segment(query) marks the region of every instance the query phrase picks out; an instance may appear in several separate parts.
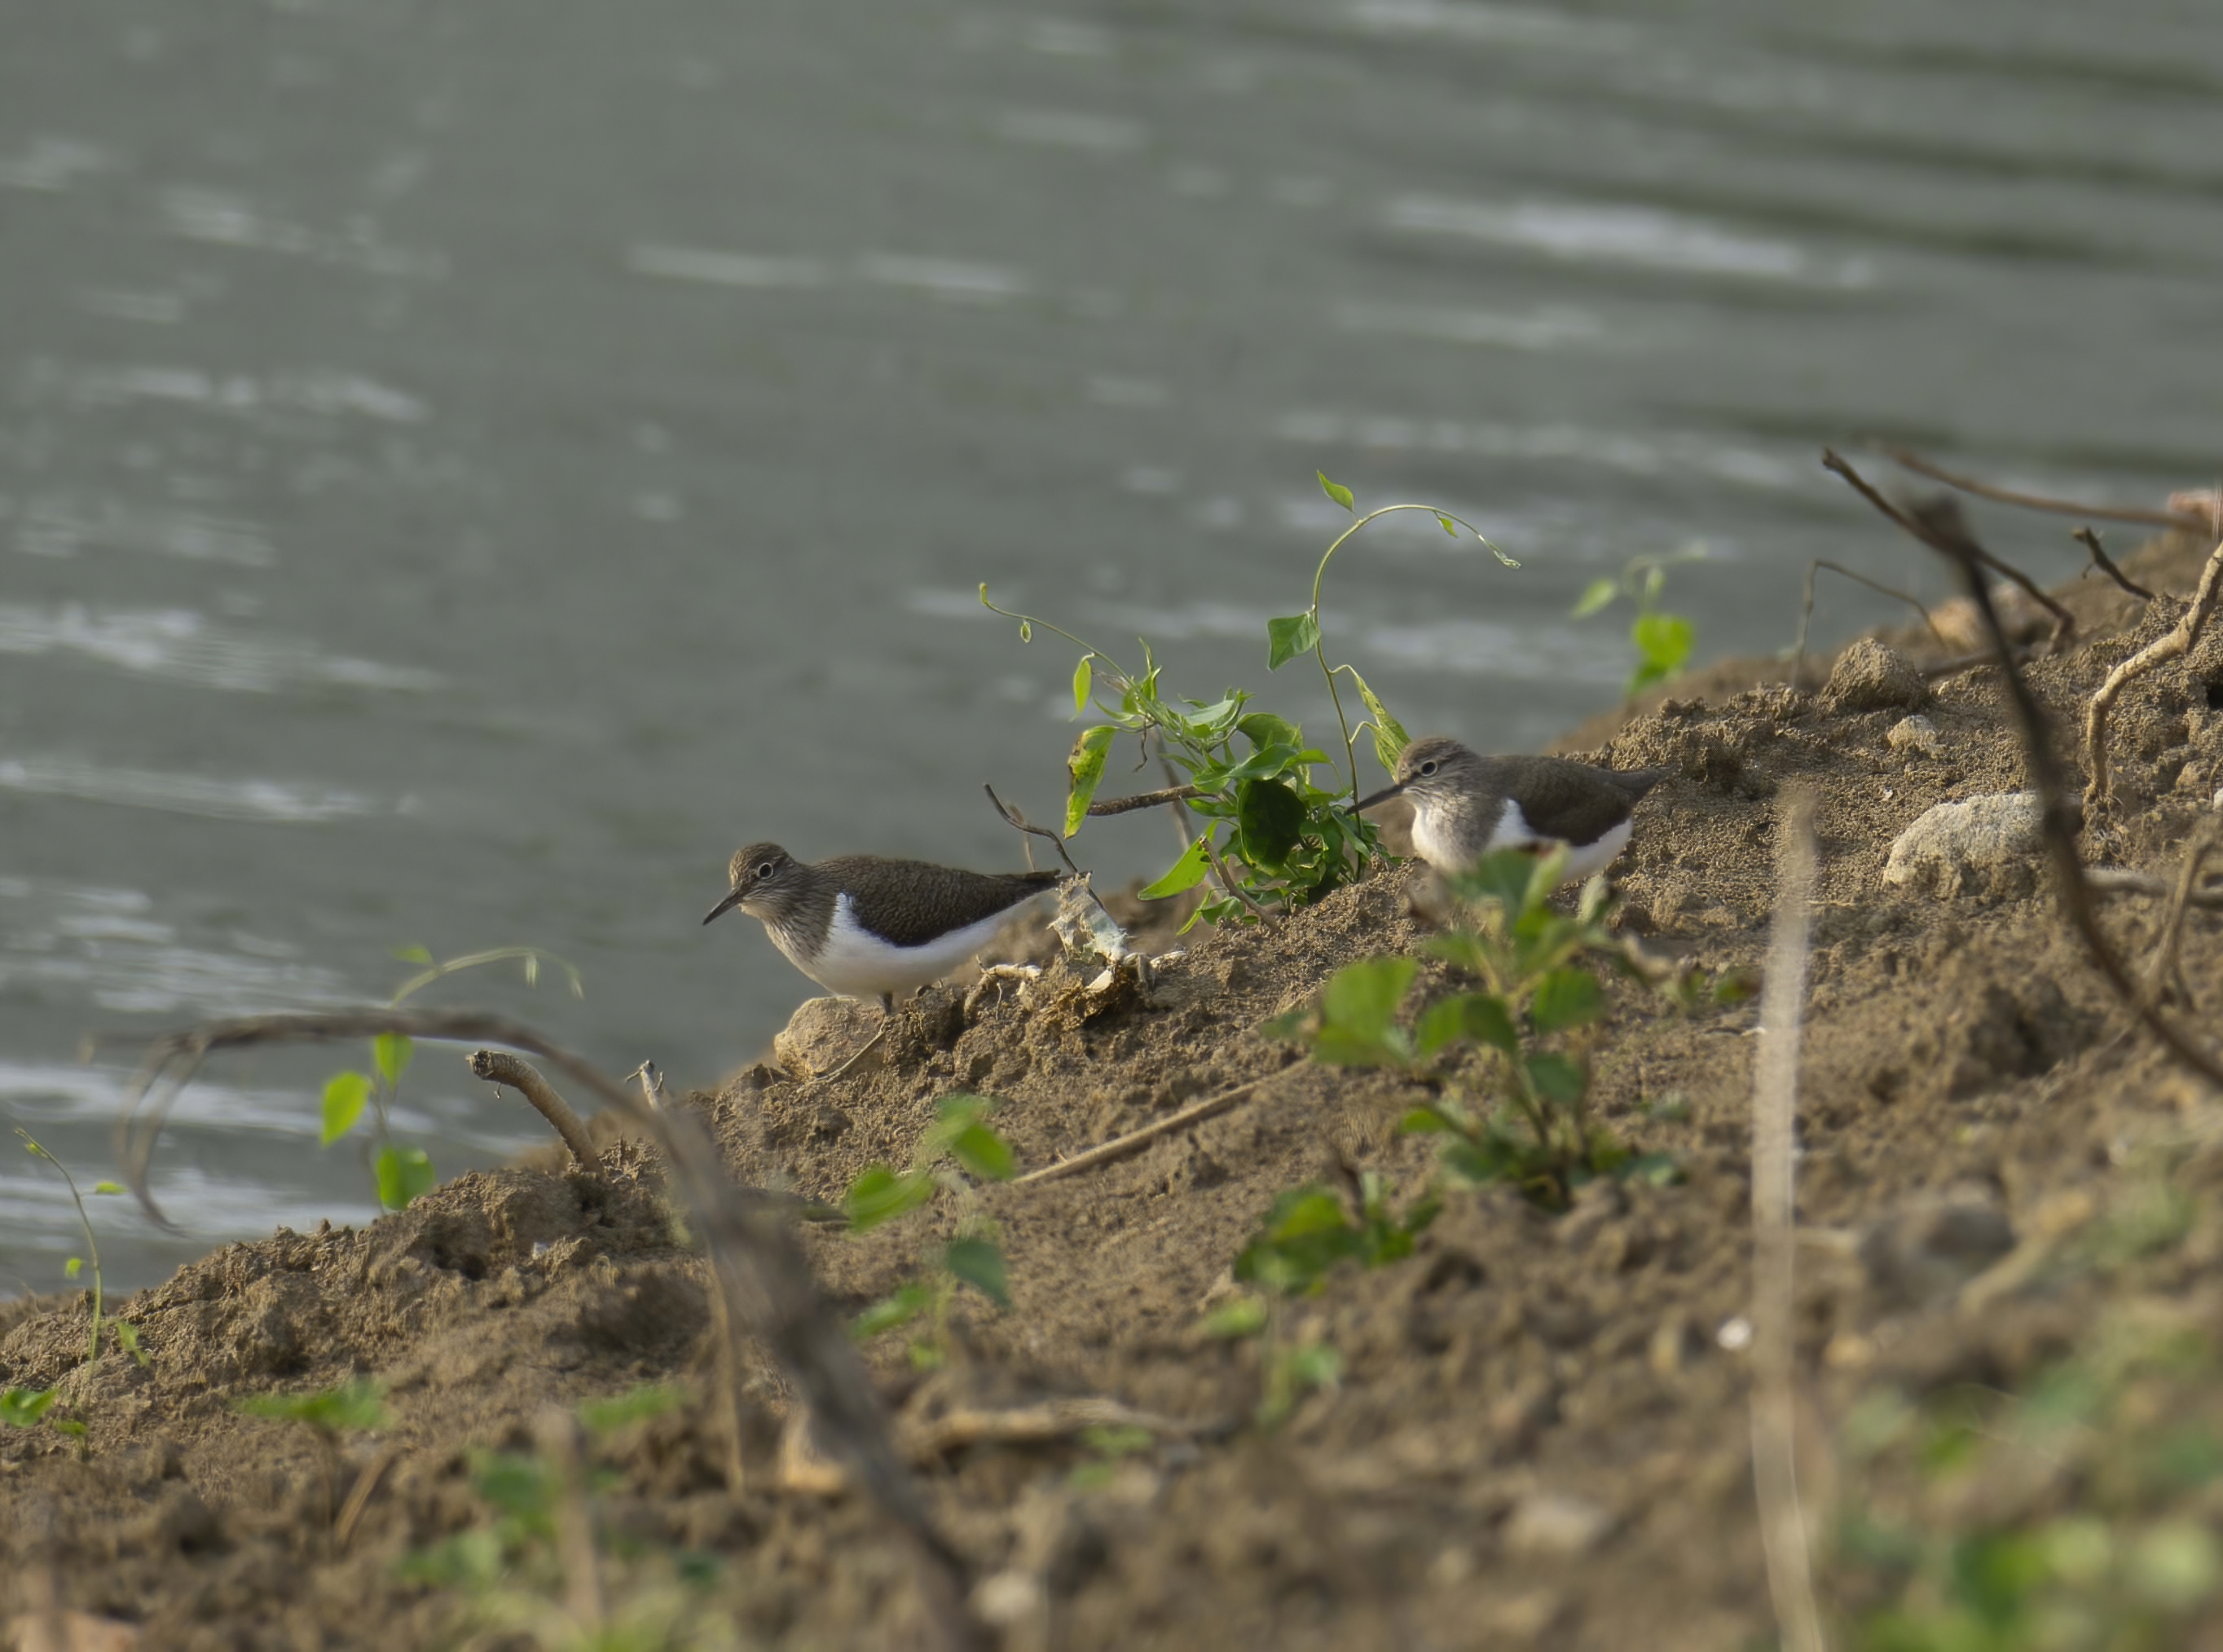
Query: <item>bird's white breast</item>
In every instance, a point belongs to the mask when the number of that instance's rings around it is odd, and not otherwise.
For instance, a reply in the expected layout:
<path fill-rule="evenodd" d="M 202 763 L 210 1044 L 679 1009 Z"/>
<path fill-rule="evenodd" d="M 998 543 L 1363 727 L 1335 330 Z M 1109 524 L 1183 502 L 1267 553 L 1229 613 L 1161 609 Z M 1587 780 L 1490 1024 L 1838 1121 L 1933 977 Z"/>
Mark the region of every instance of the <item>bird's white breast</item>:
<path fill-rule="evenodd" d="M 790 953 L 790 962 L 831 992 L 846 996 L 869 997 L 902 993 L 941 979 L 970 960 L 1017 910 L 1015 906 L 918 946 L 899 947 L 870 932 L 858 921 L 850 895 L 838 896 L 827 938 L 816 955 L 807 960 Z"/>
<path fill-rule="evenodd" d="M 1629 842 L 1634 822 L 1625 821 L 1609 830 L 1591 845 L 1571 846 L 1564 882 L 1580 882 L 1610 865 Z M 1508 799 L 1487 842 L 1472 859 L 1508 848 L 1537 849 L 1563 840 L 1544 838 L 1530 826 L 1516 801 Z M 1416 810 L 1412 833 L 1413 847 L 1418 856 L 1439 871 L 1464 870 L 1455 846 L 1430 829 L 1438 823 L 1433 810 Z"/>

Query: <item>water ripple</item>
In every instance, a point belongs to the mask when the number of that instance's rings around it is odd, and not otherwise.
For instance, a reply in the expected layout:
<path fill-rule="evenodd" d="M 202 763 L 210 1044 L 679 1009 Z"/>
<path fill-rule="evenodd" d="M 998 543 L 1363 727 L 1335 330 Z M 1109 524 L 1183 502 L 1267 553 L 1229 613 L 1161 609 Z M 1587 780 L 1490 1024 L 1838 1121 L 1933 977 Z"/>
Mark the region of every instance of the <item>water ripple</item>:
<path fill-rule="evenodd" d="M 66 759 L 31 757 L 0 759 L 0 790 L 73 798 L 217 819 L 294 823 L 318 823 L 381 812 L 379 805 L 362 794 L 314 785 L 260 779 L 220 780 L 197 775 L 106 766 Z"/>
<path fill-rule="evenodd" d="M 57 652 L 74 653 L 129 672 L 225 690 L 270 692 L 293 683 L 318 683 L 356 687 L 424 691 L 438 688 L 442 679 L 431 672 L 323 653 L 308 645 L 224 634 L 190 609 L 136 612 L 90 610 L 73 602 L 49 609 L 0 602 L 0 653 L 38 656 Z"/>

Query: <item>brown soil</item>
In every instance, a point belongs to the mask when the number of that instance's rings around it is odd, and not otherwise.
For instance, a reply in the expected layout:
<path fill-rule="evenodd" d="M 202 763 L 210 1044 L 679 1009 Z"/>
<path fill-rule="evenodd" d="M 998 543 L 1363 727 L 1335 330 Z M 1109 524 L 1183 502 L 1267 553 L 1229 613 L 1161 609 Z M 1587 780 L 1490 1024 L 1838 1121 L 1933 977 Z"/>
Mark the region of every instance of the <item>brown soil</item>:
<path fill-rule="evenodd" d="M 1228 1268 L 1280 1190 L 1370 1168 L 1416 1182 L 1429 1154 L 1394 1126 L 1418 1092 L 1388 1075 L 1313 1067 L 1256 1031 L 1348 961 L 1420 945 L 1395 868 L 1268 931 L 1191 932 L 1153 985 L 1095 997 L 1059 958 L 1025 991 L 933 989 L 904 1010 L 885 1066 L 837 1083 L 753 1066 L 699 1107 L 741 1179 L 833 1199 L 870 1163 L 908 1163 L 938 1098 L 960 1088 L 990 1094 L 1023 1168 L 1043 1166 L 1249 1078 L 1267 1081 L 1229 1111 L 1105 1167 L 1048 1183 L 977 1189 L 1011 1264 L 1011 1310 L 960 1296 L 943 1370 L 916 1375 L 897 1334 L 866 1352 L 904 1439 L 952 1410 L 1096 1395 L 1195 1426 L 1089 1476 L 1092 1450 L 1074 1441 L 916 1451 L 935 1516 L 1023 1648 L 1730 1647 L 1766 1642 L 1773 1623 L 1753 1513 L 1745 1357 L 1722 1329 L 1746 1309 L 1751 1006 L 1685 1014 L 1624 982 L 1598 1059 L 1596 1094 L 1626 1137 L 1680 1163 L 1676 1186 L 1592 1185 L 1560 1216 L 1501 1189 L 1454 1195 L 1412 1258 L 1370 1274 L 1345 1268 L 1284 1329 L 1338 1348 L 1344 1373 L 1272 1433 L 1255 1428 L 1261 1345 L 1208 1337 L 1199 1321 L 1232 1290 Z M 230 1246 L 122 1305 L 152 1360 L 83 1359 L 88 1306 L 75 1297 L 0 1308 L 0 1384 L 49 1385 L 90 1428 L 85 1453 L 49 1428 L 0 1429 L 0 1624 L 41 1598 L 142 1626 L 145 1648 L 390 1647 L 459 1641 L 457 1594 L 402 1575 L 404 1558 L 493 1517 L 472 1482 L 474 1448 L 526 1449 L 542 1412 L 660 1380 L 709 1389 L 702 1263 L 674 1242 L 652 1163 L 620 1142 L 603 1182 L 544 1163 L 460 1178 L 375 1226 Z M 1775 800 L 1787 781 L 1815 787 L 1823 859 L 1803 1089 L 1801 1378 L 1826 1426 L 1873 1384 L 2011 1383 L 2075 1339 L 2097 1285 L 1970 1279 L 2011 1250 L 2103 1210 L 2138 1142 L 2216 1102 L 2125 1023 L 2034 876 L 1946 900 L 1880 881 L 1892 839 L 1932 804 L 2024 784 L 1993 671 L 1947 678 L 1927 708 L 1943 755 L 1892 749 L 1899 709 L 1856 712 L 1722 665 L 1637 716 L 1578 735 L 1603 760 L 1678 768 L 1647 804 L 1619 876 L 1626 924 L 1652 948 L 1719 969 L 1759 963 L 1772 899 Z M 621 1428 L 599 1442 L 614 1587 L 651 1592 L 661 1554 L 715 1556 L 707 1593 L 741 1643 L 835 1648 L 920 1643 L 915 1557 L 860 1497 L 783 1489 L 784 1384 L 767 1365 L 746 1383 L 746 1486 L 727 1488 L 717 1429 L 700 1404 Z M 2223 636 L 2129 691 L 2117 713 L 2115 805 L 2086 827 L 2088 859 L 2164 872 L 2222 772 Z M 2029 675 L 2064 731 L 2106 669 L 2173 623 L 2182 602 L 2143 603 L 2094 580 L 2072 588 L 2081 646 Z M 834 1308 L 850 1315 L 910 1277 L 952 1225 L 948 1199 L 864 1237 L 813 1228 L 805 1240 Z M 387 1384 L 388 1426 L 325 1451 L 305 1428 L 237 1415 L 237 1397 L 330 1386 L 358 1372 Z M 2129 565 L 2158 590 L 2188 591 L 2205 547 L 2153 545 Z M 2183 973 L 2197 989 L 2223 966 L 2223 925 L 2190 924 Z M 2144 956 L 2158 903 L 2125 899 L 2106 910 L 2119 946 Z M 330 1513 L 371 1472 L 379 1475 L 341 1552 Z M 2159 1289 L 2214 1286 L 2212 1245 Z"/>

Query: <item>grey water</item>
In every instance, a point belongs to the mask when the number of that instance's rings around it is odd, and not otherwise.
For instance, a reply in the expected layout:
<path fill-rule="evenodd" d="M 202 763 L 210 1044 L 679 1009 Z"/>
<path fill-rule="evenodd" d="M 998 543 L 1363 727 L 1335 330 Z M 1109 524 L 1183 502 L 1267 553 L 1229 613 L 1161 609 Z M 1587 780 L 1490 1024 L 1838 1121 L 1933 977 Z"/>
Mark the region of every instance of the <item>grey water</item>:
<path fill-rule="evenodd" d="M 748 924 L 700 927 L 740 842 L 1022 866 L 984 781 L 1040 819 L 1059 809 L 1074 651 L 980 610 L 977 586 L 1132 659 L 1147 637 L 1179 692 L 1248 686 L 1317 728 L 1327 703 L 1304 664 L 1267 675 L 1264 621 L 1303 608 L 1315 558 L 1346 520 L 1313 478 L 1462 513 L 1524 564 L 1512 572 L 1419 515 L 1379 522 L 1339 555 L 1325 591 L 1327 635 L 1411 727 L 1520 750 L 1613 702 L 1629 665 L 1625 612 L 1569 620 L 1583 586 L 1637 557 L 1705 548 L 1669 581 L 1709 656 L 1786 645 L 1808 561 L 1824 555 L 1930 596 L 1942 581 L 1816 464 L 1819 445 L 1894 438 L 2009 483 L 2140 503 L 2215 478 L 2223 256 L 2223 9 L 2184 0 L 1507 4 L 1432 0 L 1063 5 L 538 0 L 0 0 L 0 1124 L 31 1131 L 91 1183 L 139 1037 L 212 1016 L 381 1000 L 409 973 L 394 949 L 539 946 L 577 966 L 585 995 L 507 966 L 427 988 L 421 1002 L 500 1008 L 620 1073 L 652 1056 L 684 1087 L 752 1059 L 809 987 Z M 181 1100 L 154 1164 L 171 1234 L 112 1197 L 92 1200 L 110 1284 L 146 1283 L 218 1240 L 374 1214 L 361 1150 L 318 1144 L 318 1088 L 362 1051 L 324 1050 L 217 1061 Z M 449 1175 L 537 1140 L 534 1121 L 427 1049 L 406 1080 L 395 1126 Z M 0 1136 L 0 1291 L 56 1289 L 82 1244 L 59 1178 Z M 1168 858 L 1164 820 L 1093 824 L 1074 847 L 1110 883 Z M 2077 566 L 2062 523 L 1985 514 L 1996 545 L 2050 578 Z M 1889 617 L 1885 598 L 1824 584 L 1824 636 Z"/>

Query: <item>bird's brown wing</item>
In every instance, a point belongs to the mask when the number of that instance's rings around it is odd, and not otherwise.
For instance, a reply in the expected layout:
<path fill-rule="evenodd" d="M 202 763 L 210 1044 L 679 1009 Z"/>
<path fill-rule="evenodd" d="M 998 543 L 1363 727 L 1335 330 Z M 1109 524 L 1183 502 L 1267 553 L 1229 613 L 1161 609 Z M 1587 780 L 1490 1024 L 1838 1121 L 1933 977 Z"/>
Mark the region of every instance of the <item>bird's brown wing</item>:
<path fill-rule="evenodd" d="M 835 873 L 850 891 L 857 919 L 869 930 L 897 946 L 923 946 L 953 930 L 992 917 L 1056 885 L 1065 874 L 1053 871 L 1004 873 L 983 873 L 953 868 L 916 867 L 915 870 L 935 874 L 926 878 L 902 875 L 896 868 L 913 871 L 912 864 L 857 856 L 822 862 L 823 869 Z"/>
<path fill-rule="evenodd" d="M 1529 827 L 1540 836 L 1580 847 L 1593 843 L 1630 818 L 1635 801 L 1672 770 L 1613 771 L 1555 757 L 1516 756 L 1493 760 L 1495 782 L 1517 799 Z"/>

